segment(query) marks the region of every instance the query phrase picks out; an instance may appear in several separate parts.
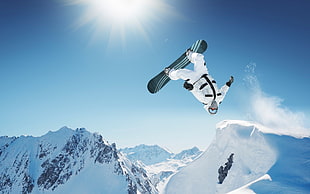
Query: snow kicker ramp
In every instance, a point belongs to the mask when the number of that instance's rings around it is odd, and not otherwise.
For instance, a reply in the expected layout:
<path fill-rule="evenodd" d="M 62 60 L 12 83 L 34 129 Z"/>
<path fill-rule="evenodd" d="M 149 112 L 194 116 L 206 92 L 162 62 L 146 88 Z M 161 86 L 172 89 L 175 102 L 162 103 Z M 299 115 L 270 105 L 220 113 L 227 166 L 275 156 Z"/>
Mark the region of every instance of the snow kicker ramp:
<path fill-rule="evenodd" d="M 307 193 L 310 189 L 310 141 L 309 137 L 302 138 L 285 135 L 273 134 L 272 130 L 253 123 L 242 121 L 224 121 L 218 124 L 216 136 L 214 140 L 203 154 L 199 158 L 176 174 L 169 181 L 165 189 L 165 194 L 192 194 L 190 193 L 200 194 L 229 193 L 227 192 L 239 193 L 243 190 L 252 191 L 258 193 L 281 193 L 284 189 L 286 193 Z M 218 169 L 226 163 L 228 157 L 234 152 L 234 157 L 232 166 L 222 184 L 218 184 Z"/>

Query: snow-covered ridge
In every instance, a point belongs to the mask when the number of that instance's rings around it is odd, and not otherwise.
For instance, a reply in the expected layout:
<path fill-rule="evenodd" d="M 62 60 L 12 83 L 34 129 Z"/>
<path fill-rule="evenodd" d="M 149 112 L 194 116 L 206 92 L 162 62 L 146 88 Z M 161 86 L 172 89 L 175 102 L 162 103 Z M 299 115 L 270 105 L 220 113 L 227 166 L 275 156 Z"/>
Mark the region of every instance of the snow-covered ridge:
<path fill-rule="evenodd" d="M 310 188 L 309 182 L 310 178 L 310 138 L 297 135 L 292 132 L 292 135 L 285 135 L 266 127 L 251 122 L 241 121 L 223 121 L 217 125 L 216 137 L 206 151 L 196 160 L 182 169 L 171 178 L 166 187 L 164 193 L 168 194 L 173 193 L 181 193 L 185 194 L 190 193 L 202 194 L 226 193 L 234 191 L 233 193 L 239 193 L 245 191 L 252 193 L 282 193 L 285 189 L 285 193 L 308 193 Z M 226 179 L 220 185 L 218 180 L 220 166 L 226 164 L 228 158 L 232 153 L 234 154 L 231 168 L 228 172 Z"/>
<path fill-rule="evenodd" d="M 41 137 L 24 136 L 18 137 L 0 137 L 0 193 L 48 193 L 52 192 L 61 193 L 157 193 L 157 191 L 149 179 L 144 169 L 134 165 L 116 149 L 116 145 L 103 140 L 101 135 L 91 133 L 82 128 L 74 130 L 64 127 L 55 132 L 49 132 L 45 135 Z"/>
<path fill-rule="evenodd" d="M 216 127 L 218 129 L 224 129 L 228 127 L 230 126 L 228 125 L 240 125 L 248 127 L 253 127 L 253 132 L 254 130 L 258 130 L 261 132 L 270 134 L 281 135 L 291 136 L 297 138 L 301 138 L 310 137 L 310 129 L 308 130 L 302 129 L 301 131 L 299 128 L 295 130 L 288 130 L 284 128 L 282 129 L 276 129 L 268 127 L 265 126 L 256 122 L 247 121 L 235 120 L 225 120 L 223 121 L 218 123 Z"/>

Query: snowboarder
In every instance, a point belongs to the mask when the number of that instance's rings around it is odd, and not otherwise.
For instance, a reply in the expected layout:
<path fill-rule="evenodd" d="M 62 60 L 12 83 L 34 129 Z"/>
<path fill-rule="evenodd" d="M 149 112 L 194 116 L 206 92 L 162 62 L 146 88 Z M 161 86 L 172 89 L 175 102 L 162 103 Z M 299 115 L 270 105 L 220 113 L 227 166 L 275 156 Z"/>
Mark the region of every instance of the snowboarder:
<path fill-rule="evenodd" d="M 192 92 L 192 93 L 198 100 L 204 104 L 204 108 L 211 114 L 217 114 L 219 104 L 222 102 L 226 94 L 234 80 L 233 76 L 231 76 L 229 81 L 225 85 L 218 89 L 216 82 L 209 74 L 203 55 L 199 53 L 196 53 L 189 49 L 186 53 L 187 58 L 194 64 L 194 70 L 184 69 L 178 69 L 178 70 L 167 68 L 166 67 L 164 71 L 171 80 L 176 80 L 181 79 L 185 81 L 183 87 Z"/>

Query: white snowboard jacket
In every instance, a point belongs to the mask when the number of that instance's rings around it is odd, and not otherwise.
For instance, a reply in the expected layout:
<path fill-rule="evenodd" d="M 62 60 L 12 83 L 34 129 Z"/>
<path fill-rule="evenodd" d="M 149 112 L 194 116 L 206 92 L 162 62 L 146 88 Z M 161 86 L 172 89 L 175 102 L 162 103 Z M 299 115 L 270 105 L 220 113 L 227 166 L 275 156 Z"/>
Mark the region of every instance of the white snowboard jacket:
<path fill-rule="evenodd" d="M 203 54 L 195 53 L 191 52 L 187 57 L 194 65 L 194 70 L 184 69 L 180 69 L 176 70 L 174 69 L 170 70 L 169 75 L 170 79 L 175 80 L 181 79 L 186 81 L 188 83 L 193 85 L 193 89 L 189 91 L 195 96 L 197 100 L 204 104 L 204 108 L 207 110 L 214 98 L 218 105 L 222 102 L 229 88 L 226 84 L 219 89 L 218 89 L 216 81 L 209 75 L 204 58 Z"/>

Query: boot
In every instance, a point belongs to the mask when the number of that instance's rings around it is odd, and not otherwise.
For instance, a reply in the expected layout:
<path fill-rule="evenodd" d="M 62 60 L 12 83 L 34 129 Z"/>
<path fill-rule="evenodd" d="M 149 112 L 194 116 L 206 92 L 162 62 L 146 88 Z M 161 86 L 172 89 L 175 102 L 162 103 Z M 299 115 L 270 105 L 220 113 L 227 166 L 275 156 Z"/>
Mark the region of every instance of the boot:
<path fill-rule="evenodd" d="M 164 69 L 164 73 L 169 77 L 169 73 L 171 69 L 172 68 L 167 67 Z"/>
<path fill-rule="evenodd" d="M 188 56 L 192 53 L 194 52 L 190 49 L 187 49 L 186 54 L 186 56 Z"/>

